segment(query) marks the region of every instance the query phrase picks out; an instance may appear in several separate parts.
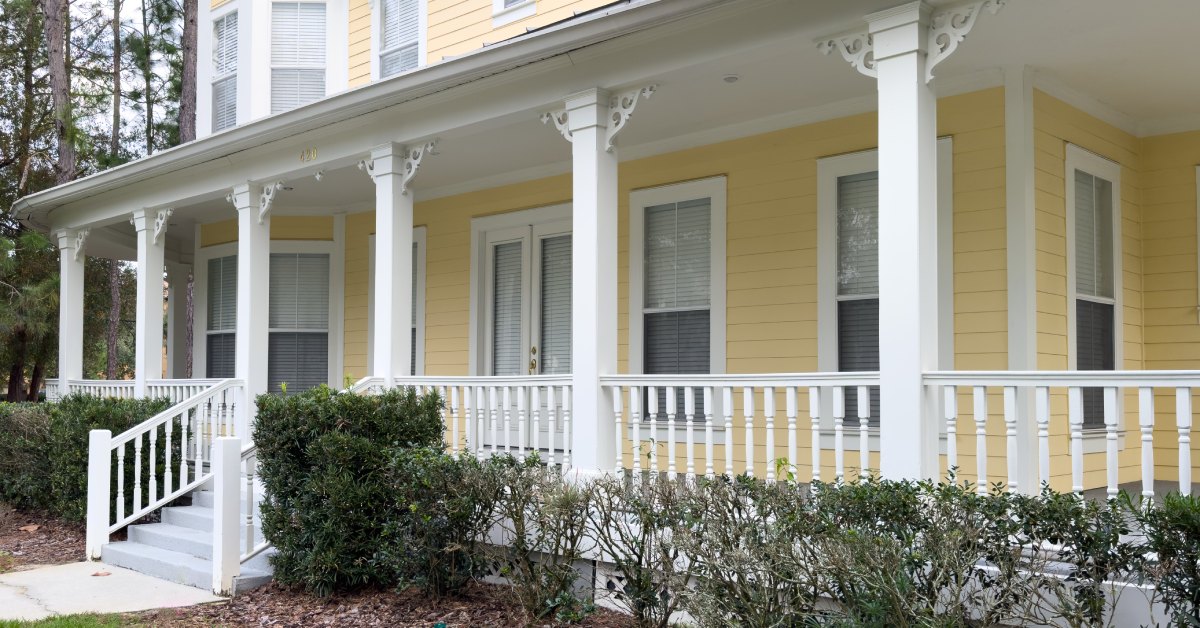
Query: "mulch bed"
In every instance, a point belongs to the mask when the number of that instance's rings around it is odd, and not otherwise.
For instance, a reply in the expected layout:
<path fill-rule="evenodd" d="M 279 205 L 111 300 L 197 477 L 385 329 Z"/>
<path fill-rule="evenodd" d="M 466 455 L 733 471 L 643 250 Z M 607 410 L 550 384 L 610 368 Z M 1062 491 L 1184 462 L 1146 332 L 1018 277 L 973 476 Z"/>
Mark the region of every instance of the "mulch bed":
<path fill-rule="evenodd" d="M 505 587 L 474 583 L 463 595 L 442 600 L 434 600 L 414 589 L 398 593 L 390 591 L 371 591 L 321 598 L 272 583 L 236 597 L 230 601 L 176 609 L 166 609 L 126 615 L 130 621 L 149 625 L 179 627 L 240 626 L 303 627 L 314 626 L 384 626 L 432 628 L 443 623 L 447 628 L 471 626 L 551 626 L 552 621 L 531 622 L 512 600 Z M 631 618 L 608 610 L 598 609 L 578 626 L 590 628 L 626 628 L 634 625 Z"/>
<path fill-rule="evenodd" d="M 0 560 L 0 573 L 6 566 L 10 570 L 35 565 L 61 564 L 82 561 L 85 557 L 85 527 L 81 524 L 69 523 L 45 514 L 18 511 L 0 502 L 0 552 L 8 556 Z"/>

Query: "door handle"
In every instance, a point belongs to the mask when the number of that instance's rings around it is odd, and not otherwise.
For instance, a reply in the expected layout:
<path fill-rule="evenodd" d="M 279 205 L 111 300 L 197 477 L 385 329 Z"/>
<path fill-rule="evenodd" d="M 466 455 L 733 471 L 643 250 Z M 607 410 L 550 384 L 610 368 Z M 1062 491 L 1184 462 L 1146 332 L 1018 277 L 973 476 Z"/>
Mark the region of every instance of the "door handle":
<path fill-rule="evenodd" d="M 530 352 L 531 358 L 529 364 L 529 368 L 528 375 L 535 375 L 537 371 L 537 349 L 535 345 L 533 348 L 532 346 Z"/>

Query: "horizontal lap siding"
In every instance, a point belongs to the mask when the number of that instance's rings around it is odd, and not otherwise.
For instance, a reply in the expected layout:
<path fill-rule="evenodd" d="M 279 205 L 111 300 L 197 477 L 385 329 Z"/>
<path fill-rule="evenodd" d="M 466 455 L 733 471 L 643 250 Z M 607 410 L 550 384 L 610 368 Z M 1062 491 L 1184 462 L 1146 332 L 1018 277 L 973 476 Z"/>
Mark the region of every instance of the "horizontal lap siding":
<path fill-rule="evenodd" d="M 493 27 L 493 0 L 428 0 L 428 44 L 427 63 L 436 63 L 447 57 L 460 55 L 483 47 L 485 43 L 495 43 L 525 33 L 527 29 L 539 28 L 571 17 L 576 13 L 584 12 L 608 4 L 612 0 L 536 0 L 536 14 L 498 27 Z"/>
<path fill-rule="evenodd" d="M 329 241 L 333 240 L 333 216 L 273 216 L 271 220 L 271 232 L 270 236 L 272 240 L 316 240 Z M 201 224 L 201 246 L 209 246 L 237 242 L 238 232 L 237 219 Z"/>
<path fill-rule="evenodd" d="M 1197 218 L 1196 164 L 1200 164 L 1200 131 L 1143 138 L 1143 236 L 1145 240 L 1144 279 L 1144 332 L 1146 367 L 1156 369 L 1200 369 L 1200 323 L 1198 315 L 1196 240 Z M 1178 434 L 1175 428 L 1175 394 L 1168 390 L 1159 390 L 1156 395 L 1155 463 L 1157 479 L 1174 481 L 1177 477 Z M 1193 478 L 1200 477 L 1200 456 L 1194 456 Z M 1193 394 L 1193 407 L 1198 409 L 1195 398 Z"/>
<path fill-rule="evenodd" d="M 372 11 L 369 0 L 349 0 L 348 45 L 348 86 L 353 87 L 368 83 L 371 79 L 371 43 Z"/>
<path fill-rule="evenodd" d="M 1122 348 L 1125 360 L 1117 368 L 1130 369 L 1146 368 L 1142 336 L 1143 320 L 1142 145 L 1137 138 L 1036 89 L 1034 93 L 1034 161 L 1036 258 L 1037 364 L 1039 369 L 1063 370 L 1071 367 L 1068 356 L 1068 295 L 1067 276 L 1065 160 L 1067 143 L 1074 144 L 1121 164 L 1120 194 L 1123 300 Z M 1071 480 L 1066 390 L 1055 390 L 1051 400 L 1051 486 L 1058 490 L 1070 489 Z M 1120 403 L 1125 437 L 1118 457 L 1121 483 L 1140 478 L 1140 446 L 1137 434 L 1137 391 L 1128 389 Z M 1103 452 L 1084 456 L 1085 487 L 1105 486 L 1105 461 Z"/>

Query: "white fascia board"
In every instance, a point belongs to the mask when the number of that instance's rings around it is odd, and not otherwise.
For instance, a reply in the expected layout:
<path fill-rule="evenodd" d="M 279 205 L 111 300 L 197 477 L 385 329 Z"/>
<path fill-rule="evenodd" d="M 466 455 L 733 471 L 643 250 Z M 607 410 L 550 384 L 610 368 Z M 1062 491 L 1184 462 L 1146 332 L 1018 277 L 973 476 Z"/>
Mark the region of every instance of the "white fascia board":
<path fill-rule="evenodd" d="M 409 102 L 545 60 L 562 56 L 560 64 L 566 66 L 573 63 L 563 55 L 572 51 L 624 35 L 658 26 L 729 5 L 722 0 L 658 0 L 653 2 L 624 5 L 539 31 L 535 36 L 514 38 L 420 70 L 366 85 L 287 112 L 250 122 L 216 134 L 19 199 L 13 206 L 12 215 L 44 229 L 50 227 L 47 221 L 36 218 L 33 212 L 48 212 L 58 207 L 183 168 L 221 159 L 266 143 L 285 139 L 303 132 L 354 119 L 365 114 Z"/>

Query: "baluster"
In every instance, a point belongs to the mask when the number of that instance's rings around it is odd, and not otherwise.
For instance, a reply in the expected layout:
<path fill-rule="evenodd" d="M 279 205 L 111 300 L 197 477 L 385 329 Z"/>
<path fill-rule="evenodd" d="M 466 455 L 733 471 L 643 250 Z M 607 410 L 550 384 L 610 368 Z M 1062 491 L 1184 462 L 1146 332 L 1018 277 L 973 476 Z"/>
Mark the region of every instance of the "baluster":
<path fill-rule="evenodd" d="M 1006 386 L 1003 390 L 1003 407 L 1006 430 L 1007 487 L 1010 492 L 1016 492 L 1018 487 L 1018 477 L 1019 472 L 1017 428 L 1017 389 L 1013 386 Z"/>
<path fill-rule="evenodd" d="M 833 392 L 834 441 L 835 457 L 835 480 L 840 483 L 844 478 L 844 428 L 845 406 L 845 389 L 841 386 L 833 386 Z"/>
<path fill-rule="evenodd" d="M 148 474 L 149 478 L 147 503 L 151 504 L 157 500 L 158 496 L 157 487 L 156 467 L 157 445 L 157 435 L 158 429 L 156 425 L 150 429 L 149 438 L 150 448 L 148 462 Z"/>
<path fill-rule="evenodd" d="M 174 423 L 174 418 L 173 416 L 164 423 L 165 434 L 164 485 L 164 495 L 173 492 L 172 441 L 172 435 Z"/>
<path fill-rule="evenodd" d="M 507 385 L 503 387 L 503 392 L 502 396 L 503 404 L 504 438 L 504 450 L 507 455 L 511 452 L 511 388 Z"/>
<path fill-rule="evenodd" d="M 773 484 L 776 479 L 774 425 L 775 403 L 774 387 L 767 386 L 763 390 L 763 403 L 765 427 L 766 433 L 765 437 L 766 455 L 766 481 Z"/>
<path fill-rule="evenodd" d="M 1178 436 L 1178 460 L 1179 492 L 1183 495 L 1191 495 L 1191 465 L 1190 434 L 1192 423 L 1192 401 L 1190 388 L 1181 387 L 1176 389 L 1176 420 Z"/>
<path fill-rule="evenodd" d="M 125 493 L 124 489 L 125 479 L 125 457 L 126 443 L 122 442 L 117 449 L 117 456 L 118 468 L 117 479 L 116 508 L 117 514 L 116 521 L 119 522 L 123 520 L 125 516 Z"/>
<path fill-rule="evenodd" d="M 465 448 L 468 453 L 473 453 L 477 448 L 476 444 L 478 437 L 475 431 L 475 417 L 473 413 L 475 405 L 472 403 L 473 393 L 471 386 L 462 386 L 463 414 L 463 419 L 465 423 L 466 439 Z"/>
<path fill-rule="evenodd" d="M 714 468 L 713 463 L 714 453 L 713 406 L 713 388 L 710 386 L 705 386 L 703 390 L 704 417 L 706 442 L 705 446 L 706 458 L 705 476 L 711 479 L 714 475 Z"/>
<path fill-rule="evenodd" d="M 487 407 L 485 404 L 485 394 L 483 386 L 475 386 L 474 393 L 476 398 L 476 402 L 475 406 L 477 414 L 476 418 L 477 452 L 477 457 L 481 460 L 485 455 L 485 451 L 486 443 L 483 437 L 485 433 L 485 423 L 487 415 Z M 494 430 L 493 432 L 493 443 L 495 438 Z"/>
<path fill-rule="evenodd" d="M 1106 453 L 1107 497 L 1112 499 L 1117 497 L 1119 480 L 1118 451 L 1119 447 L 1117 430 L 1118 426 L 1118 389 L 1114 387 L 1104 387 L 1104 417 L 1106 433 Z"/>
<path fill-rule="evenodd" d="M 1049 486 L 1050 478 L 1049 422 L 1050 418 L 1049 405 L 1049 387 L 1038 387 L 1035 391 L 1036 420 L 1038 424 L 1039 460 L 1039 478 L 1041 487 Z"/>
<path fill-rule="evenodd" d="M 788 456 L 786 472 L 789 483 L 795 484 L 797 480 L 795 476 L 795 471 L 798 467 L 798 448 L 797 421 L 798 417 L 797 396 L 798 391 L 796 386 L 788 386 L 786 390 L 785 411 L 787 418 L 788 442 Z"/>
<path fill-rule="evenodd" d="M 987 431 L 986 427 L 987 417 L 987 408 L 986 387 L 976 385 L 973 389 L 974 413 L 974 419 L 976 426 L 976 433 L 977 447 L 976 451 L 977 473 L 977 492 L 982 495 L 988 493 L 987 472 Z"/>
<path fill-rule="evenodd" d="M 570 409 L 571 403 L 571 388 L 564 385 L 562 388 L 564 427 L 563 466 L 564 470 L 570 468 L 571 462 L 571 413 Z"/>
<path fill-rule="evenodd" d="M 493 456 L 497 454 L 499 441 L 498 422 L 497 407 L 496 386 L 488 386 L 487 388 L 489 407 L 491 438 L 491 453 Z"/>
<path fill-rule="evenodd" d="M 857 389 L 857 410 L 859 433 L 859 449 L 860 463 L 859 476 L 864 477 L 867 473 L 870 466 L 869 449 L 869 422 L 871 415 L 871 400 L 869 387 L 861 384 Z"/>
<path fill-rule="evenodd" d="M 449 386 L 450 402 L 450 415 L 452 423 L 452 443 L 453 441 L 452 451 L 457 458 L 461 449 L 458 400 L 458 386 Z M 443 391 L 447 390 L 443 387 Z"/>
<path fill-rule="evenodd" d="M 530 388 L 531 401 L 530 402 L 530 409 L 532 420 L 531 432 L 532 438 L 532 451 L 540 456 L 540 451 L 538 441 L 541 431 L 540 426 L 541 404 L 540 398 L 541 388 L 539 385 L 535 385 Z"/>
<path fill-rule="evenodd" d="M 809 408 L 811 424 L 811 450 L 812 482 L 820 482 L 821 474 L 820 426 L 821 388 L 814 386 L 809 388 Z"/>
<path fill-rule="evenodd" d="M 949 384 L 942 387 L 944 403 L 944 416 L 947 434 L 947 476 L 952 472 L 957 473 L 958 462 L 957 455 L 957 385 Z"/>
<path fill-rule="evenodd" d="M 734 444 L 733 423 L 732 419 L 733 411 L 732 388 L 728 387 L 722 387 L 722 394 L 724 422 L 725 428 L 725 443 L 724 448 L 726 461 L 725 462 L 725 473 L 728 477 L 732 478 L 734 474 L 733 469 L 733 454 Z"/>
<path fill-rule="evenodd" d="M 689 480 L 695 478 L 694 449 L 694 434 L 695 402 L 694 389 L 690 386 L 685 386 L 684 391 L 685 420 L 686 452 L 686 475 Z"/>
<path fill-rule="evenodd" d="M 526 387 L 522 386 L 518 386 L 515 391 L 517 396 L 518 414 L 518 442 L 519 460 L 524 461 L 525 457 L 525 445 L 527 436 L 526 431 Z"/>
<path fill-rule="evenodd" d="M 745 474 L 749 477 L 755 477 L 754 468 L 753 422 L 754 416 L 754 391 L 752 387 L 748 386 L 743 386 L 743 413 L 745 421 L 745 432 L 746 436 L 745 443 Z"/>
<path fill-rule="evenodd" d="M 1072 473 L 1072 491 L 1082 494 L 1083 488 L 1083 411 L 1082 390 L 1076 386 L 1068 387 L 1068 414 L 1070 434 Z"/>
<path fill-rule="evenodd" d="M 649 439 L 648 466 L 652 476 L 657 478 L 658 468 L 657 450 L 658 442 L 658 426 L 657 422 L 658 412 L 658 399 L 656 387 L 650 386 L 648 390 L 649 430 Z"/>
<path fill-rule="evenodd" d="M 180 446 L 179 475 L 179 487 L 181 488 L 189 483 L 187 461 L 189 450 L 189 442 L 188 435 L 189 423 L 188 418 L 189 414 L 193 410 L 184 410 L 180 415 Z"/>
<path fill-rule="evenodd" d="M 1148 499 L 1152 499 L 1154 495 L 1154 461 L 1153 442 L 1154 414 L 1153 387 L 1139 387 L 1139 425 L 1141 430 L 1142 496 Z"/>
<path fill-rule="evenodd" d="M 669 476 L 674 479 L 677 473 L 676 460 L 676 437 L 675 433 L 676 421 L 677 399 L 676 395 L 677 389 L 673 385 L 666 387 L 666 394 L 665 398 L 667 415 L 668 471 Z"/>
<path fill-rule="evenodd" d="M 254 480 L 256 473 L 256 452 L 245 460 L 246 475 L 245 520 L 244 518 L 245 532 L 245 553 L 248 554 L 255 548 L 254 537 L 254 529 L 253 522 L 255 498 L 254 491 Z"/>
<path fill-rule="evenodd" d="M 142 507 L 142 467 L 141 463 L 142 455 L 142 442 L 143 434 L 136 434 L 134 441 L 134 450 L 135 454 L 134 469 L 134 485 L 133 508 L 134 513 L 138 513 Z"/>
<path fill-rule="evenodd" d="M 633 477 L 635 482 L 641 480 L 641 460 L 642 456 L 641 445 L 641 414 L 640 410 L 641 400 L 641 388 L 631 385 L 628 389 L 631 418 L 630 422 L 632 430 L 631 441 L 631 453 L 633 460 Z"/>
<path fill-rule="evenodd" d="M 623 470 L 623 442 L 622 425 L 623 401 L 620 387 L 612 387 L 608 390 L 612 396 L 616 438 L 615 447 L 615 472 L 620 475 Z"/>

